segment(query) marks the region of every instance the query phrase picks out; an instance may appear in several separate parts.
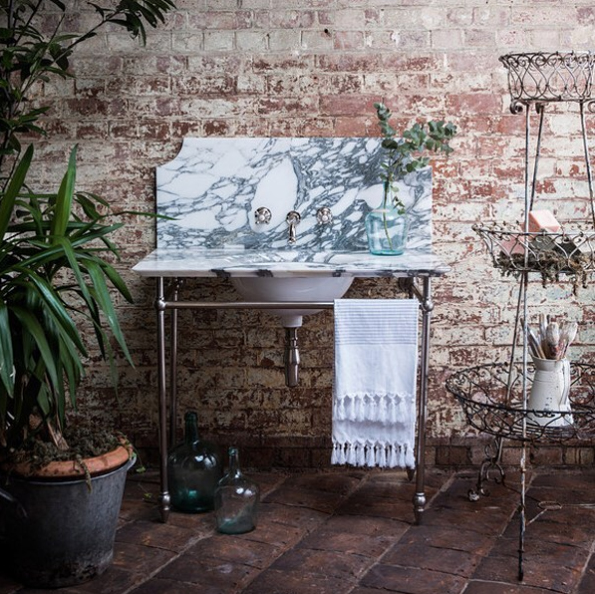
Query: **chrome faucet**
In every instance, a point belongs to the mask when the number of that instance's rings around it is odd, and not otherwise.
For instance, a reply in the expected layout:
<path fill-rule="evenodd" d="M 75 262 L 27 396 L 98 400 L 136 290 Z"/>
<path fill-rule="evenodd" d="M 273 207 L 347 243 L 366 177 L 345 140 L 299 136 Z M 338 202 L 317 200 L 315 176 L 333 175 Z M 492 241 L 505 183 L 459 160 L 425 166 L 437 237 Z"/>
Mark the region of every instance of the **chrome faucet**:
<path fill-rule="evenodd" d="M 296 227 L 299 223 L 301 219 L 300 214 L 296 211 L 291 210 L 287 215 L 286 220 L 289 226 L 289 235 L 288 242 L 291 244 L 295 244 L 296 240 Z"/>

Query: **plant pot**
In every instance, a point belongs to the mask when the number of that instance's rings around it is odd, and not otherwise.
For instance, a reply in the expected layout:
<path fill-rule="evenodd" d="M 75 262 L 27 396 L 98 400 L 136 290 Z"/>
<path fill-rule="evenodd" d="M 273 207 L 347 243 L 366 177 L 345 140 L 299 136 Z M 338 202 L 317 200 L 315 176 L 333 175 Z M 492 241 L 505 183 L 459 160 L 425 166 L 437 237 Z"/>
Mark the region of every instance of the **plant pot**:
<path fill-rule="evenodd" d="M 365 224 L 369 249 L 372 254 L 379 255 L 399 255 L 403 253 L 406 246 L 408 227 L 408 220 L 407 215 L 394 208 L 380 208 L 370 211 L 365 218 Z"/>
<path fill-rule="evenodd" d="M 3 537 L 5 566 L 19 582 L 33 588 L 58 588 L 82 583 L 104 572 L 111 564 L 113 557 L 113 548 L 119 512 L 123 495 L 127 470 L 135 463 L 133 457 L 111 471 L 88 478 L 66 479 L 40 478 L 23 478 L 13 475 L 0 477 L 3 491 L 0 495 L 10 503 L 2 502 L 2 523 L 0 527 Z"/>
<path fill-rule="evenodd" d="M 75 460 L 63 461 L 54 461 L 40 468 L 35 468 L 28 462 L 21 463 L 4 467 L 0 466 L 6 473 L 11 475 L 15 474 L 22 478 L 43 479 L 68 479 L 83 478 L 88 475 L 92 477 L 108 472 L 125 464 L 133 455 L 132 447 L 126 442 L 122 441 L 122 445 L 107 453 L 90 458 L 86 458 L 82 464 Z"/>

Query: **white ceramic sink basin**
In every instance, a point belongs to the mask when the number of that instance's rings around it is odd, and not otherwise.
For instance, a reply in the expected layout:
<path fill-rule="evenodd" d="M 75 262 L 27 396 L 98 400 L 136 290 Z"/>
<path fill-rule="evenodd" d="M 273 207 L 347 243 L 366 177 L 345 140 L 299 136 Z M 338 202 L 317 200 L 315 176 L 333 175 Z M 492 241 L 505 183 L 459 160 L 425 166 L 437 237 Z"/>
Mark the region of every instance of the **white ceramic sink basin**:
<path fill-rule="evenodd" d="M 342 276 L 336 277 L 326 277 L 315 276 L 311 277 L 231 277 L 231 282 L 234 287 L 246 301 L 262 302 L 285 301 L 301 301 L 306 302 L 331 301 L 344 295 L 352 283 L 353 277 Z M 318 313 L 321 309 L 266 309 L 267 312 L 281 317 L 282 325 L 286 327 L 298 327 L 302 325 L 302 316 Z"/>

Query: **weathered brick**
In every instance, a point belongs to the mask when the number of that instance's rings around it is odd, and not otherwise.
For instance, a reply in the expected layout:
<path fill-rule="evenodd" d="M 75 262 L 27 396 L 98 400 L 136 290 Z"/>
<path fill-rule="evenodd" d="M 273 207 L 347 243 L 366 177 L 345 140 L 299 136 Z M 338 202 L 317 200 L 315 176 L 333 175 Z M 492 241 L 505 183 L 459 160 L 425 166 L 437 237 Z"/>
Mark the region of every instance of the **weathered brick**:
<path fill-rule="evenodd" d="M 277 30 L 273 30 L 268 33 L 268 40 L 270 51 L 280 51 L 295 50 L 301 48 L 301 35 L 299 30 L 287 29 L 279 29 Z"/>
<path fill-rule="evenodd" d="M 220 31 L 215 31 L 207 30 L 204 34 L 204 47 L 205 51 L 229 51 L 234 48 L 235 32 L 230 30 Z"/>

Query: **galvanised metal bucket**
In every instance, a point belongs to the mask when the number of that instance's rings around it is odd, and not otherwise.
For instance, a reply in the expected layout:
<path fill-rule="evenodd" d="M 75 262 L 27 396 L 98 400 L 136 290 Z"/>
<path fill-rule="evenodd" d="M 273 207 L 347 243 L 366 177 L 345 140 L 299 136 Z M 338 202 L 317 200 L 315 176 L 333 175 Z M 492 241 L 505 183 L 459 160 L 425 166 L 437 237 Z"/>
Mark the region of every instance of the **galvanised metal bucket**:
<path fill-rule="evenodd" d="M 18 581 L 30 587 L 45 588 L 57 588 L 82 583 L 105 571 L 112 562 L 116 528 L 124 490 L 127 470 L 136 462 L 132 458 L 124 465 L 106 474 L 90 478 L 90 483 L 85 479 L 59 481 L 49 480 L 29 480 L 11 476 L 2 478 L 3 499 L 8 499 L 12 502 L 0 502 L 2 523 L 0 527 L 5 543 L 6 567 Z"/>

